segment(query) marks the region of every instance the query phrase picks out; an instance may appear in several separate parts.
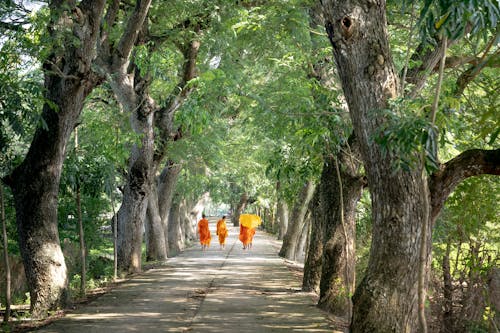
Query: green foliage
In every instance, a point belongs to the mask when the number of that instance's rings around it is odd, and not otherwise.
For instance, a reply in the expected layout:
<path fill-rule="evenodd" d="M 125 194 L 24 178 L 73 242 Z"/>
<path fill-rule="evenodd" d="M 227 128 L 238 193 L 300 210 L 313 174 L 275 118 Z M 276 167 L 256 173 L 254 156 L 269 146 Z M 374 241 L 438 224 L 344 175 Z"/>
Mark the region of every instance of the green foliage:
<path fill-rule="evenodd" d="M 492 0 L 469 0 L 461 1 L 425 0 L 420 15 L 420 22 L 422 37 L 427 38 L 436 36 L 438 32 L 444 30 L 451 39 L 458 39 L 467 34 L 480 38 L 484 37 L 487 30 L 496 31 L 497 23 L 500 18 L 500 9 L 498 1 Z"/>
<path fill-rule="evenodd" d="M 27 150 L 29 141 L 35 126 L 41 120 L 40 115 L 42 100 L 42 89 L 40 73 L 29 68 L 32 64 L 24 60 L 17 52 L 17 46 L 12 42 L 7 41 L 1 45 L 0 54 L 0 94 L 0 164 L 2 167 L 2 172 L 0 176 L 5 176 L 19 161 L 23 157 Z"/>
<path fill-rule="evenodd" d="M 418 112 L 414 111 L 418 105 L 417 101 L 411 100 L 399 99 L 390 101 L 390 109 L 381 110 L 376 112 L 381 113 L 386 121 L 382 126 L 374 139 L 376 143 L 380 145 L 382 149 L 385 153 L 396 157 L 397 165 L 394 165 L 394 170 L 402 169 L 407 171 L 414 168 L 420 164 L 421 156 L 421 152 L 425 151 L 426 161 L 426 168 L 429 173 L 438 168 L 437 151 L 437 142 L 436 128 Z"/>

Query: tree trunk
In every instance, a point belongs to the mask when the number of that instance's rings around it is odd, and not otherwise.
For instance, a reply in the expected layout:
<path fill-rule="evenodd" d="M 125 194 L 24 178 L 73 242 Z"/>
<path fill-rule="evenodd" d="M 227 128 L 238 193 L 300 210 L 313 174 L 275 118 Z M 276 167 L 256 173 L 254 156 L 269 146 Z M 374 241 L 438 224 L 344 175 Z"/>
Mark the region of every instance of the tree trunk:
<path fill-rule="evenodd" d="M 60 41 L 60 30 L 72 32 L 71 36 L 78 39 L 78 43 L 71 41 L 62 41 L 63 48 L 53 48 L 54 53 L 49 56 L 44 64 L 44 99 L 49 101 L 43 105 L 42 117 L 45 126 L 37 128 L 28 152 L 24 160 L 6 180 L 14 195 L 20 249 L 23 258 L 30 291 L 32 317 L 37 318 L 47 317 L 47 311 L 55 309 L 66 302 L 67 274 L 65 261 L 60 246 L 57 225 L 57 201 L 61 171 L 66 152 L 67 144 L 82 109 L 85 98 L 100 81 L 92 72 L 91 65 L 94 58 L 99 34 L 99 25 L 103 12 L 105 1 L 80 1 L 78 8 L 60 9 L 57 2 L 49 4 L 51 12 L 60 16 L 53 15 L 48 29 L 51 34 L 59 34 L 53 38 Z"/>
<path fill-rule="evenodd" d="M 153 184 L 148 201 L 147 215 L 145 228 L 146 232 L 146 260 L 151 261 L 157 260 L 161 261 L 167 259 L 167 239 L 164 237 L 165 233 L 160 214 L 160 211 L 158 205 L 158 199 L 157 188 Z"/>
<path fill-rule="evenodd" d="M 133 146 L 130 156 L 126 182 L 123 193 L 122 204 L 118 212 L 118 234 L 117 245 L 118 265 L 120 270 L 130 273 L 141 272 L 141 254 L 145 217 L 152 186 L 154 145 L 154 129 L 153 124 L 155 107 L 147 95 L 141 95 L 141 91 L 135 91 L 131 82 L 131 76 L 125 73 L 117 73 L 110 84 L 121 105 L 131 114 L 131 121 L 133 130 L 140 138 L 140 143 Z M 135 69 L 135 75 L 139 76 L 138 69 Z M 138 76 L 136 82 L 142 80 Z"/>
<path fill-rule="evenodd" d="M 380 128 L 386 121 L 381 110 L 388 108 L 388 100 L 398 96 L 398 81 L 393 64 L 388 42 L 385 0 L 361 0 L 341 1 L 323 0 L 326 22 L 326 30 L 333 47 L 333 51 L 356 137 L 359 141 L 372 199 L 373 229 L 373 236 L 367 272 L 356 291 L 353 298 L 354 307 L 351 328 L 351 333 L 364 332 L 415 332 L 417 328 L 417 293 L 418 277 L 416 273 L 419 261 L 419 241 L 423 226 L 427 220 L 424 196 L 430 195 L 425 192 L 419 165 L 410 171 L 394 170 L 398 159 L 391 151 L 385 152 L 374 140 L 380 133 Z"/>
<path fill-rule="evenodd" d="M 319 307 L 328 311 L 336 316 L 344 318 L 348 323 L 352 315 L 352 302 L 351 297 L 354 292 L 355 284 L 355 266 L 356 260 L 355 243 L 356 207 L 361 195 L 364 184 L 363 178 L 359 174 L 360 165 L 359 147 L 353 135 L 349 140 L 349 145 L 343 146 L 337 157 L 327 157 L 321 179 L 320 206 L 324 229 L 323 262 L 320 286 L 320 299 L 318 303 Z"/>
<path fill-rule="evenodd" d="M 305 215 L 303 227 L 300 233 L 300 238 L 299 236 L 298 244 L 296 248 L 294 256 L 298 262 L 302 262 L 302 264 L 305 260 L 305 254 L 307 250 L 307 246 L 309 238 L 310 233 L 311 219 L 311 214 L 309 210 Z"/>
<path fill-rule="evenodd" d="M 182 166 L 181 164 L 175 164 L 171 161 L 167 161 L 167 166 L 163 169 L 158 181 L 158 204 L 163 228 L 164 232 L 163 236 L 166 241 L 167 245 L 167 252 L 170 257 L 169 249 L 171 249 L 169 232 L 171 228 L 169 226 L 170 221 L 169 219 L 171 211 L 173 197 Z"/>
<path fill-rule="evenodd" d="M 186 199 L 182 199 L 180 203 L 180 208 L 179 206 L 180 211 L 179 216 L 180 214 L 180 220 L 183 236 L 184 234 L 185 241 L 189 241 L 188 242 L 192 241 L 196 239 L 196 235 L 195 224 L 192 223 L 192 219 L 188 209 L 189 205 Z"/>
<path fill-rule="evenodd" d="M 184 249 L 185 245 L 185 237 L 181 223 L 181 219 L 180 200 L 173 200 L 172 203 L 169 216 L 168 231 L 169 241 L 168 239 L 169 251 L 169 256 L 175 256 Z"/>
<path fill-rule="evenodd" d="M 244 211 L 248 202 L 248 195 L 246 192 L 241 195 L 240 200 L 235 209 L 234 210 L 232 218 L 233 226 L 239 226 L 239 218 L 240 216 Z"/>
<path fill-rule="evenodd" d="M 309 206 L 309 210 L 311 213 L 311 230 L 308 251 L 304 265 L 304 269 L 302 286 L 302 290 L 308 292 L 319 292 L 319 288 L 321 276 L 322 264 L 324 231 L 323 233 L 323 215 L 320 209 L 320 192 L 323 185 L 323 180 L 321 179 L 316 189 Z"/>
<path fill-rule="evenodd" d="M 135 132 L 142 134 L 140 146 L 134 146 L 129 163 L 129 168 L 127 176 L 127 180 L 124 191 L 122 204 L 118 212 L 118 236 L 117 243 L 118 265 L 120 269 L 129 273 L 141 272 L 141 260 L 144 223 L 151 188 L 153 152 L 153 125 L 152 127 L 153 116 L 153 112 L 146 112 L 141 108 L 134 116 L 136 122 L 141 130 Z"/>
<path fill-rule="evenodd" d="M 5 281 L 5 302 L 6 302 L 4 315 L 3 320 L 4 322 L 8 322 L 10 317 L 11 303 L 11 271 L 9 262 L 8 247 L 8 243 L 6 225 L 4 197 L 3 184 L 0 180 L 0 215 L 2 227 L 3 249 L 5 273 L 6 280 Z"/>
<path fill-rule="evenodd" d="M 282 199 L 280 198 L 278 199 L 277 208 L 277 219 L 279 231 L 278 232 L 278 238 L 279 240 L 283 239 L 283 238 L 287 231 L 288 226 L 289 214 L 288 206 L 286 202 Z"/>
<path fill-rule="evenodd" d="M 300 233 L 303 228 L 305 215 L 306 215 L 309 203 L 314 193 L 315 185 L 312 181 L 307 181 L 299 193 L 293 209 L 290 224 L 284 237 L 282 246 L 278 255 L 291 260 L 295 260 L 296 249 L 301 235 Z"/>

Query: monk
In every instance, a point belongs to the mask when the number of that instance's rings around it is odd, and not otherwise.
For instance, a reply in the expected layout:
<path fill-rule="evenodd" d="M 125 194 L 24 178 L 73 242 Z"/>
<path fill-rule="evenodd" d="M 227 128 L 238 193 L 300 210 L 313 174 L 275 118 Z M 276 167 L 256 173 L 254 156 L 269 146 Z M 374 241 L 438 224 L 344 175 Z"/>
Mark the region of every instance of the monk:
<path fill-rule="evenodd" d="M 225 240 L 228 235 L 228 232 L 225 220 L 226 218 L 225 214 L 219 221 L 218 219 L 217 226 L 216 235 L 218 235 L 220 246 L 221 250 L 225 248 Z"/>
<path fill-rule="evenodd" d="M 239 239 L 243 244 L 243 248 L 244 250 L 249 249 L 252 247 L 253 237 L 255 233 L 255 228 L 252 228 L 246 227 L 240 224 L 240 230 Z"/>
<path fill-rule="evenodd" d="M 201 245 L 203 251 L 207 250 L 210 244 L 211 238 L 211 236 L 209 228 L 209 223 L 207 219 L 206 218 L 205 214 L 202 214 L 202 218 L 198 223 L 198 232 Z"/>

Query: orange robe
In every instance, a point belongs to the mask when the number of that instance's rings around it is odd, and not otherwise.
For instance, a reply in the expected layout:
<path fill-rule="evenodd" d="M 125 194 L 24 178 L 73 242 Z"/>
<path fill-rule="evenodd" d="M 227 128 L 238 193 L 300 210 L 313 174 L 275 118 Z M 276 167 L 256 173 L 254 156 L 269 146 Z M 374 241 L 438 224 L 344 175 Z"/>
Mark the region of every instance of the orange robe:
<path fill-rule="evenodd" d="M 249 228 L 242 225 L 240 225 L 240 230 L 239 239 L 245 246 L 251 243 L 252 243 L 254 234 L 255 234 L 255 228 Z"/>
<path fill-rule="evenodd" d="M 217 223 L 217 229 L 216 234 L 217 234 L 219 238 L 219 242 L 221 245 L 225 244 L 225 240 L 228 235 L 228 232 L 225 220 L 224 219 L 220 219 Z"/>
<path fill-rule="evenodd" d="M 208 220 L 205 217 L 198 222 L 198 232 L 200 236 L 200 243 L 203 245 L 209 245 L 211 240 L 211 235 L 210 233 Z"/>

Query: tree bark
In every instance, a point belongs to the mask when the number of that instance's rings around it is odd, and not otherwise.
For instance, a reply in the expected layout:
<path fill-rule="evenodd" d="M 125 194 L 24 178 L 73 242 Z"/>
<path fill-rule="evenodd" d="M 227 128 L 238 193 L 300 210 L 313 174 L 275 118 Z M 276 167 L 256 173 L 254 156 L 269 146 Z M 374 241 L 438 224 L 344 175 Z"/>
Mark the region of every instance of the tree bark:
<path fill-rule="evenodd" d="M 352 315 L 352 302 L 351 297 L 354 292 L 355 284 L 355 273 L 356 253 L 355 248 L 356 208 L 364 186 L 366 185 L 364 179 L 359 173 L 361 167 L 359 146 L 357 141 L 352 135 L 349 141 L 349 145 L 344 145 L 336 157 L 331 156 L 326 159 L 321 181 L 320 204 L 324 228 L 323 260 L 320 287 L 320 299 L 317 306 L 349 322 Z"/>
<path fill-rule="evenodd" d="M 169 248 L 169 256 L 175 256 L 184 249 L 185 245 L 185 237 L 181 223 L 181 218 L 180 200 L 173 200 L 172 203 L 169 216 L 168 231 L 169 238 L 168 242 Z"/>
<path fill-rule="evenodd" d="M 196 238 L 196 234 L 195 225 L 192 221 L 192 219 L 188 208 L 190 205 L 186 199 L 182 199 L 180 203 L 180 219 L 181 227 L 183 232 L 182 232 L 185 238 L 185 241 L 189 242 L 195 240 Z"/>
<path fill-rule="evenodd" d="M 304 223 L 298 240 L 298 244 L 295 251 L 294 256 L 298 262 L 304 262 L 305 260 L 305 254 L 307 250 L 307 246 L 309 238 L 310 233 L 311 219 L 311 212 L 308 210 L 304 219 Z"/>
<path fill-rule="evenodd" d="M 167 186 L 163 195 L 164 188 L 153 191 L 153 195 L 159 193 L 157 198 L 149 198 L 151 186 L 156 186 L 152 178 L 166 154 L 166 142 L 181 138 L 182 134 L 180 130 L 173 131 L 173 118 L 176 111 L 187 97 L 192 88 L 187 86 L 188 81 L 196 76 L 196 61 L 200 42 L 190 35 L 187 41 L 178 45 L 184 56 L 183 70 L 181 74 L 180 81 L 173 91 L 170 98 L 165 107 L 159 107 L 148 92 L 152 80 L 148 73 L 142 77 L 140 72 L 136 67 L 134 73 L 129 73 L 126 64 L 117 62 L 109 66 L 105 66 L 112 83 L 113 90 L 120 103 L 132 116 L 132 126 L 135 132 L 141 136 L 141 145 L 134 148 L 131 154 L 130 163 L 130 171 L 126 186 L 129 190 L 125 191 L 121 210 L 128 211 L 120 216 L 124 218 L 118 222 L 129 229 L 119 228 L 119 255 L 121 268 L 127 271 L 132 272 L 140 270 L 140 251 L 142 239 L 142 232 L 148 200 L 154 200 L 158 201 L 159 214 L 162 221 L 163 233 L 148 233 L 149 259 L 162 260 L 164 256 L 162 248 L 164 242 L 168 242 L 168 228 L 167 224 L 172 192 L 168 193 L 171 189 Z M 144 45 L 149 43 L 152 49 L 165 40 L 152 40 L 148 33 L 147 20 L 142 28 L 138 43 Z M 153 209 L 150 214 L 152 223 L 157 223 L 156 204 L 152 202 L 149 206 Z M 199 23 L 192 27 L 188 19 L 183 27 L 187 29 L 191 28 L 196 33 L 200 32 Z M 152 226 L 146 228 L 152 232 L 158 226 Z M 162 176 L 160 176 L 160 186 L 162 183 Z M 149 5 L 150 0 L 143 2 Z M 158 134 L 155 139 L 155 130 Z M 157 238 L 163 237 L 164 241 Z M 166 245 L 167 252 L 168 256 L 168 245 Z"/>
<path fill-rule="evenodd" d="M 463 152 L 446 163 L 440 165 L 440 168 L 432 174 L 429 180 L 429 186 L 431 194 L 431 220 L 433 224 L 447 199 L 457 185 L 465 179 L 474 176 L 483 174 L 500 175 L 500 149 L 492 150 L 471 149 Z"/>
<path fill-rule="evenodd" d="M 308 251 L 304 265 L 304 269 L 302 287 L 302 291 L 319 293 L 319 288 L 321 277 L 322 266 L 324 233 L 323 228 L 324 216 L 320 208 L 320 192 L 323 185 L 323 172 L 322 174 L 321 179 L 316 189 L 309 205 L 309 210 L 311 213 L 311 228 Z"/>
<path fill-rule="evenodd" d="M 147 216 L 145 225 L 146 245 L 146 261 L 152 261 L 157 260 L 161 261 L 167 259 L 167 240 L 165 236 L 164 226 L 163 226 L 158 205 L 158 195 L 156 186 L 152 186 L 148 200 Z"/>
<path fill-rule="evenodd" d="M 169 226 L 172 203 L 177 182 L 182 168 L 182 164 L 175 164 L 171 161 L 168 161 L 159 178 L 158 183 L 158 199 L 162 224 L 164 232 L 164 237 L 168 245 L 167 247 L 168 251 L 176 246 L 170 244 L 170 241 L 176 242 L 177 240 L 169 236 L 169 231 L 174 229 Z M 172 223 L 179 223 L 176 221 Z"/>
<path fill-rule="evenodd" d="M 314 193 L 315 185 L 312 181 L 307 181 L 302 188 L 299 193 L 293 209 L 290 223 L 287 232 L 284 237 L 282 246 L 278 255 L 291 260 L 295 260 L 296 249 L 300 238 L 302 229 L 305 222 L 304 219 L 306 215 L 309 203 Z"/>
<path fill-rule="evenodd" d="M 288 206 L 286 202 L 281 198 L 278 199 L 277 208 L 277 212 L 278 234 L 278 240 L 282 240 L 284 236 L 286 233 L 288 227 L 289 213 Z"/>
<path fill-rule="evenodd" d="M 61 41 L 62 48 L 56 48 L 43 64 L 44 74 L 45 100 L 50 101 L 43 105 L 42 117 L 46 126 L 37 128 L 28 152 L 24 160 L 6 180 L 14 195 L 20 249 L 23 258 L 30 291 L 32 317 L 37 318 L 47 317 L 47 312 L 65 304 L 67 283 L 67 275 L 66 266 L 60 246 L 57 225 L 57 201 L 61 171 L 66 152 L 68 140 L 82 110 L 85 98 L 101 81 L 92 71 L 91 65 L 96 55 L 96 48 L 99 36 L 99 26 L 105 4 L 104 0 L 92 1 L 81 1 L 78 6 L 63 10 L 54 1 L 49 7 L 54 19 L 49 25 L 48 30 L 54 40 L 61 40 L 60 30 L 71 31 L 71 37 L 78 39 L 78 44 L 73 41 Z"/>
<path fill-rule="evenodd" d="M 142 133 L 141 144 L 133 147 L 127 175 L 127 180 L 124 190 L 122 204 L 118 212 L 118 237 L 117 241 L 118 259 L 118 265 L 120 269 L 129 273 L 141 272 L 141 261 L 143 233 L 144 223 L 151 185 L 152 175 L 151 165 L 153 160 L 154 143 L 153 138 L 153 125 L 152 127 L 153 113 L 148 110 L 144 110 L 142 106 L 134 115 L 135 120 L 139 125 L 135 125 L 136 133 Z"/>
<path fill-rule="evenodd" d="M 372 199 L 373 229 L 373 238 L 367 272 L 353 296 L 353 313 L 351 332 L 415 332 L 417 325 L 417 278 L 415 271 L 419 261 L 419 240 L 426 217 L 424 203 L 425 193 L 418 166 L 411 171 L 393 170 L 398 157 L 390 152 L 385 152 L 374 141 L 381 125 L 386 121 L 379 110 L 387 108 L 387 101 L 398 96 L 398 80 L 392 60 L 388 42 L 385 0 L 375 0 L 329 1 L 323 0 L 327 32 L 332 45 L 337 67 L 346 99 L 348 104 L 355 135 L 359 141 Z"/>
<path fill-rule="evenodd" d="M 234 210 L 232 218 L 233 226 L 239 226 L 239 218 L 240 216 L 244 211 L 248 202 L 248 195 L 246 192 L 241 195 L 239 203 L 237 205 L 235 210 Z"/>

